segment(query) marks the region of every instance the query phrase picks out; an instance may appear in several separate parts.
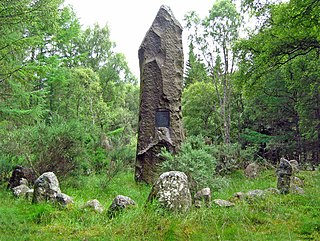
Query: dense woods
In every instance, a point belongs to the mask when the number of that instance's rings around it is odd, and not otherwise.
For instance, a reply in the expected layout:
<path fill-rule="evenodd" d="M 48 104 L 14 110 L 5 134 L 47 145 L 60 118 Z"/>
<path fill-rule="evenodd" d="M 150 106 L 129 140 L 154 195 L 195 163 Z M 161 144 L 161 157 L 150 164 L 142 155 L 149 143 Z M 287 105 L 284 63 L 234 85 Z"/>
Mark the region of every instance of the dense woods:
<path fill-rule="evenodd" d="M 184 123 L 188 138 L 199 142 L 199 138 L 213 145 L 209 152 L 215 160 L 217 169 L 226 171 L 253 161 L 265 162 L 273 165 L 282 157 L 296 159 L 304 165 L 318 166 L 320 161 L 320 79 L 319 72 L 320 36 L 319 21 L 320 3 L 316 0 L 293 0 L 282 3 L 263 3 L 252 0 L 242 0 L 241 10 L 230 0 L 219 0 L 214 3 L 207 16 L 202 19 L 195 12 L 187 13 L 185 20 L 185 29 L 189 34 L 188 42 L 189 52 L 184 82 L 183 105 Z M 1 1 L 0 12 L 0 174 L 7 175 L 14 165 L 21 164 L 33 167 L 37 172 L 54 171 L 59 175 L 74 173 L 88 174 L 105 170 L 110 175 L 125 166 L 133 166 L 135 157 L 139 88 L 137 79 L 129 69 L 124 55 L 115 51 L 108 26 L 96 25 L 83 29 L 71 6 L 63 6 L 63 0 L 24 0 L 20 1 Z M 256 27 L 247 28 L 248 12 Z M 189 154 L 185 153 L 184 161 L 189 159 Z M 208 160 L 207 155 L 203 154 L 204 160 Z"/>

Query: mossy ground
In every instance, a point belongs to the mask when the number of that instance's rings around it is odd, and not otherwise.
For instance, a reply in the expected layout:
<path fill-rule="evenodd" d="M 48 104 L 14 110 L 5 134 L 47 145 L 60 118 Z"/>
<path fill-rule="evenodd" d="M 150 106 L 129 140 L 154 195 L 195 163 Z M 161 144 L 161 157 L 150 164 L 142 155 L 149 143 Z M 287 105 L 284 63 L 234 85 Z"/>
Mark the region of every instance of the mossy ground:
<path fill-rule="evenodd" d="M 301 172 L 297 175 L 305 182 L 305 195 L 273 195 L 249 202 L 243 201 L 237 203 L 235 207 L 227 208 L 220 208 L 214 205 L 210 208 L 197 209 L 193 208 L 185 214 L 170 213 L 162 210 L 158 210 L 153 206 L 144 206 L 151 187 L 149 186 L 135 184 L 131 170 L 119 174 L 109 181 L 102 175 L 71 177 L 65 180 L 60 180 L 61 190 L 74 198 L 75 206 L 64 209 L 46 204 L 31 204 L 24 199 L 15 199 L 3 183 L 1 187 L 0 196 L 0 240 L 320 240 L 320 171 L 310 172 Z M 275 187 L 276 183 L 276 177 L 272 171 L 265 171 L 255 180 L 246 179 L 240 171 L 228 177 L 228 185 L 213 194 L 213 198 L 229 199 L 234 192 Z M 100 214 L 81 209 L 82 205 L 87 201 L 95 198 L 99 200 L 107 210 L 113 199 L 118 194 L 129 196 L 137 202 L 138 206 L 122 213 L 117 217 L 110 220 L 107 215 L 106 211 Z"/>

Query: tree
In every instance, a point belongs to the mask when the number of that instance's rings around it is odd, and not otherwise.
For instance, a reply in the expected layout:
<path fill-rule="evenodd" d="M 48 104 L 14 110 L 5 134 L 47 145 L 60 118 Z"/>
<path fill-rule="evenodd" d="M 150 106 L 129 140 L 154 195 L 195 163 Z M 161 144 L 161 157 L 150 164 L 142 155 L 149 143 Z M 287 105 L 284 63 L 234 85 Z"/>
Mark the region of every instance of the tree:
<path fill-rule="evenodd" d="M 244 98 L 247 103 L 247 109 L 256 109 L 255 117 L 260 120 L 260 129 L 269 130 L 267 134 L 275 136 L 273 144 L 278 153 L 277 159 L 281 155 L 305 161 L 312 159 L 314 163 L 319 161 L 319 144 L 320 136 L 319 95 L 320 91 L 319 63 L 319 17 L 318 13 L 320 6 L 319 2 L 311 0 L 301 2 L 301 1 L 292 0 L 286 3 L 270 4 L 259 8 L 258 16 L 264 16 L 264 23 L 258 31 L 249 36 L 249 38 L 240 42 L 239 47 L 242 59 L 240 67 L 241 78 L 243 85 Z M 254 1 L 249 1 L 251 7 L 255 7 Z"/>
<path fill-rule="evenodd" d="M 224 136 L 224 142 L 228 144 L 230 141 L 231 115 L 231 105 L 230 107 L 232 88 L 231 77 L 235 68 L 235 56 L 232 50 L 233 43 L 238 39 L 239 30 L 241 23 L 240 14 L 237 12 L 236 7 L 230 0 L 218 0 L 212 7 L 209 13 L 209 16 L 202 20 L 193 12 L 186 17 L 187 23 L 187 27 L 189 30 L 193 29 L 195 31 L 189 36 L 189 40 L 199 53 L 206 66 L 212 81 L 215 87 L 216 95 L 219 100 L 220 106 L 220 111 L 223 122 Z"/>

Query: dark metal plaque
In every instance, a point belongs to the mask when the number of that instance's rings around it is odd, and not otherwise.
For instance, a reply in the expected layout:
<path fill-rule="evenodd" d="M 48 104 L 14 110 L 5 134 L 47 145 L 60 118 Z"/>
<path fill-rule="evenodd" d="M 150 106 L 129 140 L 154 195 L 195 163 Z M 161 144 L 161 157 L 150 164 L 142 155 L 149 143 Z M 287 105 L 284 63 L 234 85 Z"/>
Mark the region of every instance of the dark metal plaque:
<path fill-rule="evenodd" d="M 156 123 L 156 127 L 165 127 L 169 128 L 170 124 L 170 112 L 167 110 L 159 110 L 161 111 L 156 111 L 156 115 L 155 117 L 156 121 L 155 121 Z"/>

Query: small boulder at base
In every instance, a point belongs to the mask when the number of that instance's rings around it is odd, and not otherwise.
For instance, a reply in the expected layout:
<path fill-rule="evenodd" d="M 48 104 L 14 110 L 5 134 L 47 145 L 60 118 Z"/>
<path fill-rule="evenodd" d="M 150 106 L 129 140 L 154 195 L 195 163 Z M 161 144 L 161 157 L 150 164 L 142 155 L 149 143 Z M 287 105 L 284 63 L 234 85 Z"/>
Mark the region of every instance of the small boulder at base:
<path fill-rule="evenodd" d="M 230 207 L 235 206 L 235 204 L 229 201 L 220 199 L 216 199 L 212 201 L 217 205 L 221 207 Z"/>
<path fill-rule="evenodd" d="M 209 207 L 211 207 L 211 192 L 210 188 L 206 187 L 208 188 L 204 188 L 196 193 L 194 196 L 194 201 L 195 207 L 200 208 L 204 206 Z"/>
<path fill-rule="evenodd" d="M 114 198 L 114 199 L 108 210 L 108 214 L 110 218 L 114 217 L 121 211 L 128 208 L 132 207 L 136 205 L 135 201 L 130 198 L 126 196 L 119 195 Z"/>
<path fill-rule="evenodd" d="M 48 172 L 44 173 L 35 181 L 34 188 L 33 203 L 36 203 L 44 201 L 56 201 L 56 197 L 58 193 L 61 193 L 58 180 L 56 176 L 53 172 Z"/>
<path fill-rule="evenodd" d="M 293 184 L 292 186 L 291 184 L 290 191 L 291 193 L 296 194 L 304 194 L 305 193 L 304 189 L 298 186 Z"/>
<path fill-rule="evenodd" d="M 290 160 L 289 162 L 292 167 L 293 174 L 295 174 L 299 172 L 299 164 L 297 160 Z"/>
<path fill-rule="evenodd" d="M 172 211 L 184 212 L 188 210 L 191 206 L 192 202 L 189 186 L 188 179 L 186 175 L 182 172 L 176 171 L 169 171 L 171 172 L 166 172 L 160 175 L 160 176 L 156 182 L 153 186 L 148 198 L 147 202 L 152 202 L 153 200 L 157 200 L 162 208 L 165 208 Z"/>
<path fill-rule="evenodd" d="M 73 199 L 69 196 L 63 193 L 57 193 L 56 198 L 56 202 L 65 207 L 70 205 L 74 204 L 74 203 Z"/>
<path fill-rule="evenodd" d="M 291 185 L 296 185 L 300 187 L 303 187 L 304 185 L 303 179 L 302 181 L 301 179 L 297 177 L 293 177 L 291 183 Z"/>
<path fill-rule="evenodd" d="M 94 200 L 90 200 L 87 202 L 86 203 L 83 207 L 85 209 L 90 209 L 96 212 L 101 213 L 104 211 L 104 207 L 102 205 L 97 199 L 92 199 Z"/>
<path fill-rule="evenodd" d="M 12 189 L 14 196 L 19 197 L 24 197 L 26 194 L 30 189 L 27 185 L 23 184 L 22 184 L 18 186 L 17 186 Z"/>
<path fill-rule="evenodd" d="M 249 178 L 256 178 L 258 174 L 259 170 L 259 165 L 256 163 L 252 163 L 248 165 L 245 170 L 245 175 Z"/>

